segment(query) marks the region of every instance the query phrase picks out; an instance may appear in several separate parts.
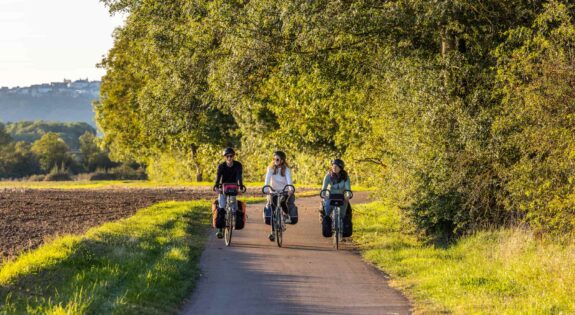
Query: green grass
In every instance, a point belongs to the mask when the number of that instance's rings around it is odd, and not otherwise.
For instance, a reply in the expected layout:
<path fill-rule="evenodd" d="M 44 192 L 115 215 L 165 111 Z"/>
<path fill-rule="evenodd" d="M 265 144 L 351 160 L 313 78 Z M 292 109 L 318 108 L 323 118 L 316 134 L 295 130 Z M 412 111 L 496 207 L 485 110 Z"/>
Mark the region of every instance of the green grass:
<path fill-rule="evenodd" d="M 360 247 L 363 257 L 391 275 L 391 285 L 403 291 L 414 304 L 416 313 L 493 314 L 575 314 L 575 244 L 561 245 L 538 240 L 526 230 L 514 229 L 478 233 L 464 238 L 450 248 L 437 248 L 423 244 L 410 234 L 410 223 L 401 218 L 400 210 L 386 208 L 380 202 L 366 205 L 357 205 L 354 220 L 354 240 Z"/>
<path fill-rule="evenodd" d="M 207 187 L 211 188 L 213 186 L 213 182 L 161 182 L 137 180 L 112 180 L 108 181 L 74 181 L 52 182 L 15 181 L 0 181 L 0 189 L 13 188 L 38 189 L 99 189 L 122 188 L 166 188 L 189 187 Z M 297 188 L 317 188 L 317 194 L 322 185 L 296 185 Z M 250 182 L 244 184 L 248 187 L 263 187 L 263 182 Z M 369 190 L 361 186 L 359 190 Z"/>
<path fill-rule="evenodd" d="M 182 300 L 190 294 L 200 273 L 198 264 L 210 224 L 210 203 L 206 201 L 164 202 L 139 211 L 134 216 L 92 229 L 82 236 L 63 236 L 0 266 L 0 314 L 157 314 L 176 313 Z"/>

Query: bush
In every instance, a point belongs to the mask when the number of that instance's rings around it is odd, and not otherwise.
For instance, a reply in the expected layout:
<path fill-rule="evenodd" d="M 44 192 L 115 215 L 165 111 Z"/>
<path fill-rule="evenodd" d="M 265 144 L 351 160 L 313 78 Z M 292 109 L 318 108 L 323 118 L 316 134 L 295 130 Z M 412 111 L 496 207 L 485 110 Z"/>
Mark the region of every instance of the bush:
<path fill-rule="evenodd" d="M 50 172 L 50 173 L 45 176 L 44 181 L 71 181 L 72 177 L 69 172 L 65 167 L 54 167 Z"/>
<path fill-rule="evenodd" d="M 46 176 L 47 175 L 33 175 L 29 177 L 26 179 L 29 181 L 44 181 L 44 180 Z"/>

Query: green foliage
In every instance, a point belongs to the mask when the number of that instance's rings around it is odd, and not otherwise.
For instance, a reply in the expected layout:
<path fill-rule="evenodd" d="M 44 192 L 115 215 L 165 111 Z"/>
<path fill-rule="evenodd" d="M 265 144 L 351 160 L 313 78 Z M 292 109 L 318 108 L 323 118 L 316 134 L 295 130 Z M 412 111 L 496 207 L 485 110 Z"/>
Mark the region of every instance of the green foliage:
<path fill-rule="evenodd" d="M 361 249 L 363 258 L 384 270 L 391 278 L 390 284 L 404 292 L 413 304 L 415 313 L 428 314 L 569 314 L 575 312 L 575 287 L 564 284 L 575 282 L 575 244 L 571 241 L 565 244 L 543 241 L 528 231 L 519 228 L 494 231 L 486 231 L 463 237 L 457 244 L 449 247 L 434 247 L 421 242 L 411 233 L 415 227 L 410 220 L 405 217 L 400 209 L 387 207 L 380 203 L 354 206 L 354 241 Z"/>
<path fill-rule="evenodd" d="M 575 140 L 572 135 L 575 129 L 575 7 L 557 2 L 550 2 L 530 27 L 522 27 L 511 30 L 506 41 L 502 43 L 497 52 L 500 64 L 498 77 L 501 87 L 503 98 L 494 127 L 495 135 L 501 141 L 499 154 L 505 157 L 501 162 L 504 167 L 503 173 L 506 181 L 504 201 L 509 208 L 516 209 L 530 224 L 541 232 L 551 232 L 562 236 L 575 233 L 575 159 Z"/>
<path fill-rule="evenodd" d="M 5 125 L 1 123 L 0 124 L 0 146 L 2 146 L 6 145 L 12 141 L 12 139 L 5 129 Z"/>
<path fill-rule="evenodd" d="M 13 142 L 5 145 L 0 145 L 0 178 L 20 178 L 41 172 L 39 163 L 30 149 L 30 145 L 24 142 Z"/>
<path fill-rule="evenodd" d="M 44 135 L 38 140 L 33 143 L 31 149 L 32 153 L 39 157 L 40 168 L 44 171 L 47 172 L 51 170 L 55 167 L 62 167 L 68 166 L 72 163 L 72 159 L 69 153 L 69 148 L 63 140 L 55 133 L 49 132 Z"/>
<path fill-rule="evenodd" d="M 43 179 L 45 181 L 68 181 L 72 180 L 71 174 L 70 174 L 69 170 L 62 166 L 55 165 L 50 171 Z"/>
<path fill-rule="evenodd" d="M 56 133 L 72 150 L 78 150 L 80 146 L 79 139 L 80 136 L 86 133 L 96 134 L 96 130 L 88 124 L 83 122 L 67 122 L 69 123 L 59 122 L 33 121 L 20 121 L 6 124 L 6 129 L 10 134 L 14 141 L 23 141 L 31 143 L 39 139 L 48 132 Z"/>
<path fill-rule="evenodd" d="M 92 172 L 99 168 L 103 169 L 107 169 L 116 165 L 110 160 L 108 156 L 108 152 L 101 149 L 98 144 L 99 140 L 95 135 L 89 132 L 87 132 L 79 137 L 80 151 L 82 155 L 82 163 L 85 170 Z"/>
<path fill-rule="evenodd" d="M 200 1 L 178 0 L 168 4 L 155 0 L 133 1 L 105 0 L 111 12 L 129 12 L 126 25 L 115 33 L 115 45 L 101 64 L 108 71 L 103 80 L 101 102 L 96 105 L 97 120 L 104 133 L 104 143 L 115 158 L 149 163 L 152 178 L 181 180 L 213 178 L 222 146 L 232 145 L 237 148 L 248 180 L 261 180 L 274 149 L 286 150 L 298 182 L 318 183 L 324 175 L 331 157 L 345 157 L 353 181 L 376 186 L 386 200 L 406 211 L 423 235 L 448 241 L 474 231 L 525 221 L 545 231 L 575 231 L 573 217 L 571 124 L 573 40 L 573 9 L 562 1 L 498 0 L 384 1 L 362 0 L 344 1 Z"/>

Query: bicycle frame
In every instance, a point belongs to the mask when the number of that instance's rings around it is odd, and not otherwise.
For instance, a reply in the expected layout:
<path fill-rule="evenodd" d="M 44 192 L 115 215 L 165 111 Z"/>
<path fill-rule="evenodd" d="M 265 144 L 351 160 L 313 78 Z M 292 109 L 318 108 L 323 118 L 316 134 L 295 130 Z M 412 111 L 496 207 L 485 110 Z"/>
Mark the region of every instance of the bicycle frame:
<path fill-rule="evenodd" d="M 225 211 L 226 211 L 225 217 L 224 236 L 226 246 L 230 246 L 233 232 L 235 228 L 235 223 L 236 219 L 237 211 L 234 212 L 232 206 L 237 203 L 236 197 L 239 192 L 245 192 L 245 187 L 241 186 L 237 186 L 236 184 L 230 184 L 222 183 L 218 187 L 224 187 L 227 185 L 232 185 L 235 187 L 232 194 L 228 194 L 225 190 L 221 192 L 225 197 L 226 201 Z M 238 192 L 237 188 L 240 188 Z"/>
<path fill-rule="evenodd" d="M 273 198 L 276 197 L 277 199 L 276 203 L 275 208 L 272 209 L 272 221 L 271 223 L 272 227 L 272 231 L 276 240 L 278 247 L 282 247 L 283 237 L 283 232 L 286 228 L 284 217 L 282 213 L 281 205 L 284 200 L 287 196 L 288 192 L 287 188 L 291 188 L 295 192 L 295 188 L 291 185 L 286 185 L 282 191 L 274 191 L 268 184 L 262 188 L 262 193 L 269 195 Z M 266 192 L 266 188 L 269 190 Z"/>
<path fill-rule="evenodd" d="M 322 190 L 320 193 L 320 197 L 323 199 L 329 198 L 330 200 L 329 206 L 331 210 L 330 215 L 332 219 L 332 231 L 333 243 L 336 250 L 340 249 L 339 248 L 339 244 L 343 236 L 343 219 L 341 215 L 341 208 L 345 201 L 342 199 L 330 199 L 330 197 L 331 193 L 327 190 Z M 353 195 L 352 191 L 346 190 L 344 192 L 344 196 L 347 195 L 348 199 L 352 199 Z"/>
<path fill-rule="evenodd" d="M 224 230 L 225 242 L 226 246 L 230 246 L 233 231 L 235 228 L 235 223 L 237 212 L 238 211 L 234 212 L 232 206 L 236 201 L 236 200 L 235 196 L 232 196 L 226 195 L 226 221 Z"/>

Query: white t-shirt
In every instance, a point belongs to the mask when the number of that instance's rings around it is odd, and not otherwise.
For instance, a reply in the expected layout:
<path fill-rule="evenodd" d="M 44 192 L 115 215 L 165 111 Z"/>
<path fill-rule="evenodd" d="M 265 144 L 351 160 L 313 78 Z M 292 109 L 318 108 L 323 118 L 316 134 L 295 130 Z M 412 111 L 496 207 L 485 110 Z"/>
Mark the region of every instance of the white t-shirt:
<path fill-rule="evenodd" d="M 285 176 L 281 176 L 281 169 L 277 169 L 277 173 L 273 175 L 273 168 L 268 167 L 265 181 L 265 185 L 270 185 L 274 191 L 279 191 L 283 190 L 286 185 L 293 185 L 291 177 L 291 172 L 289 168 L 285 168 Z"/>

